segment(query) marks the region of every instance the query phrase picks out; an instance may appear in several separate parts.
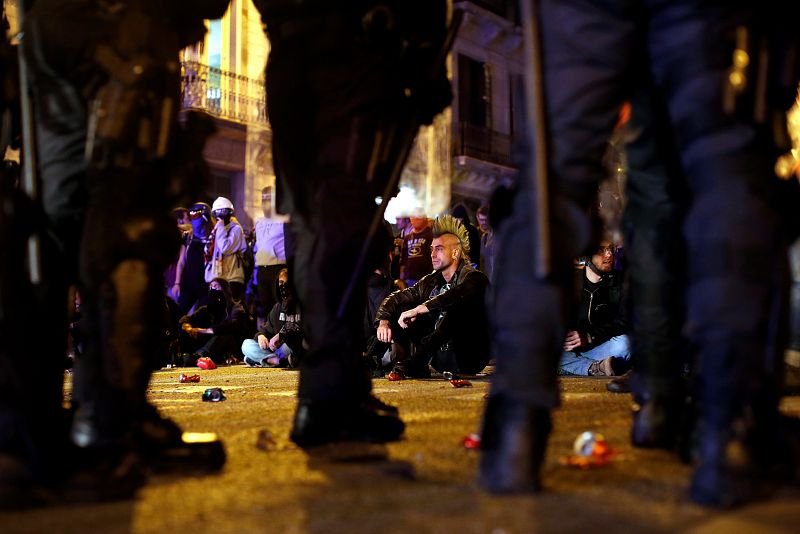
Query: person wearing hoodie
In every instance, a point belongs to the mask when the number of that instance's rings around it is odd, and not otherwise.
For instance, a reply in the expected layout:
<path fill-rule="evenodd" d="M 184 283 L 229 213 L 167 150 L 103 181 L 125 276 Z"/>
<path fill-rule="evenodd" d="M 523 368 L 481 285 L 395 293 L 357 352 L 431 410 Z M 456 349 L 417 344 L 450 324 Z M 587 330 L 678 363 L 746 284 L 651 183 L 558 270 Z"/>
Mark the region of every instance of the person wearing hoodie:
<path fill-rule="evenodd" d="M 283 268 L 278 275 L 278 290 L 279 300 L 272 308 L 265 323 L 253 339 L 245 339 L 241 347 L 245 362 L 248 366 L 273 367 L 296 367 L 304 351 L 302 327 L 302 317 L 299 305 L 292 295 L 289 284 L 288 268 Z"/>
<path fill-rule="evenodd" d="M 247 247 L 243 228 L 234 216 L 234 206 L 230 200 L 225 197 L 217 197 L 212 206 L 212 213 L 216 219 L 214 230 L 214 247 L 211 260 L 207 266 L 205 278 L 209 283 L 215 278 L 220 278 L 226 280 L 230 287 L 232 299 L 240 301 L 244 298 L 245 284 L 244 262 L 241 255 L 246 251 Z"/>
<path fill-rule="evenodd" d="M 215 279 L 209 284 L 208 303 L 189 315 L 182 317 L 179 322 L 181 330 L 180 343 L 181 362 L 173 362 L 177 365 L 193 366 L 200 357 L 210 357 L 216 364 L 224 363 L 228 357 L 232 355 L 238 358 L 238 349 L 243 339 L 249 335 L 248 329 L 247 315 L 242 305 L 231 298 L 229 284 L 224 279 Z"/>

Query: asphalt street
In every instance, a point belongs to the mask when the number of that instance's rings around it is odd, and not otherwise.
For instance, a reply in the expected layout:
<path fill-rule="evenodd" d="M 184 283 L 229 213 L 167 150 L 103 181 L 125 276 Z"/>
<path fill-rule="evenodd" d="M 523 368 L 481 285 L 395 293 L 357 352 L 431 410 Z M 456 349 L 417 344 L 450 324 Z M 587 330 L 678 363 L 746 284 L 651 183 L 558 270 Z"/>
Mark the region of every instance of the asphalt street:
<path fill-rule="evenodd" d="M 307 454 L 287 440 L 296 398 L 297 371 L 231 366 L 208 371 L 189 370 L 202 376 L 200 384 L 178 383 L 180 369 L 159 371 L 153 374 L 149 395 L 160 411 L 191 431 L 214 431 L 224 440 L 228 459 L 221 473 L 203 476 L 158 476 L 151 478 L 134 499 L 115 503 L 70 505 L 0 513 L 0 532 L 163 533 L 476 533 L 499 534 L 569 532 L 657 532 L 734 533 L 798 532 L 800 521 L 800 489 L 784 487 L 767 500 L 732 511 L 707 510 L 692 504 L 685 497 L 690 469 L 669 452 L 633 449 L 628 441 L 631 396 L 607 393 L 604 379 L 584 378 L 562 379 L 563 407 L 557 411 L 544 473 L 545 492 L 535 496 L 493 497 L 479 490 L 474 481 L 479 454 L 463 446 L 464 436 L 478 431 L 489 378 L 474 378 L 471 387 L 455 388 L 442 379 L 373 382 L 375 391 L 382 399 L 399 407 L 407 427 L 404 440 L 386 446 L 349 444 L 323 447 Z M 617 454 L 607 466 L 585 470 L 561 465 L 578 434 L 588 430 L 602 433 Z M 208 387 L 222 387 L 228 400 L 216 404 L 201 401 L 202 392 Z M 784 411 L 800 417 L 800 396 L 784 399 Z M 69 398 L 69 376 L 65 394 Z"/>

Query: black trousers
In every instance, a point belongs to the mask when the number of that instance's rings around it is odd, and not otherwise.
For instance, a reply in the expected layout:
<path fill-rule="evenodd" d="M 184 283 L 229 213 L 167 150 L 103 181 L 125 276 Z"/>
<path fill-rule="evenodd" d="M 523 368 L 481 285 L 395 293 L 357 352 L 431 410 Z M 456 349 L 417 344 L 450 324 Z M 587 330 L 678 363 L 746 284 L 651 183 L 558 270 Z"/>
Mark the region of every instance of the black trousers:
<path fill-rule="evenodd" d="M 43 352 L 33 358 L 41 363 L 63 359 L 66 327 L 65 306 L 68 285 L 76 283 L 81 294 L 86 333 L 86 349 L 75 366 L 73 403 L 77 409 L 75 418 L 91 425 L 98 440 L 114 441 L 125 434 L 133 420 L 148 413 L 146 390 L 151 370 L 162 351 L 163 333 L 167 324 L 162 274 L 179 244 L 169 213 L 168 168 L 163 159 L 102 168 L 88 168 L 85 157 L 89 96 L 84 85 L 98 66 L 85 62 L 79 49 L 98 37 L 97 27 L 110 32 L 108 21 L 93 18 L 93 14 L 73 9 L 60 18 L 49 14 L 29 18 L 28 64 L 34 79 L 39 167 L 42 184 L 41 199 L 48 239 L 43 283 L 35 301 L 37 312 L 53 331 L 38 348 Z M 61 397 L 61 387 L 48 378 L 46 400 Z M 165 94 L 171 90 L 177 101 L 178 80 L 160 87 Z M 48 377 L 62 371 L 44 363 L 42 375 Z M 80 40 L 69 28 L 82 27 Z"/>
<path fill-rule="evenodd" d="M 342 38 L 340 26 L 310 19 L 289 36 L 271 35 L 272 49 L 267 69 L 269 112 L 274 135 L 273 150 L 279 185 L 280 210 L 291 212 L 292 229 L 295 236 L 294 259 L 290 261 L 291 277 L 303 308 L 305 337 L 311 349 L 300 365 L 299 397 L 305 399 L 357 402 L 371 391 L 371 382 L 360 359 L 364 344 L 362 326 L 367 276 L 388 253 L 388 239 L 380 238 L 371 243 L 364 268 L 353 277 L 357 260 L 375 210 L 375 197 L 381 194 L 383 178 L 367 181 L 370 159 L 377 143 L 402 122 L 406 105 L 393 68 L 375 49 Z M 342 305 L 349 285 L 353 291 L 350 298 Z"/>
<path fill-rule="evenodd" d="M 572 288 L 571 258 L 592 244 L 590 221 L 585 214 L 605 173 L 600 159 L 623 100 L 630 96 L 627 81 L 635 77 L 641 51 L 656 88 L 662 92 L 691 194 L 683 225 L 687 254 L 687 309 L 686 332 L 698 355 L 699 397 L 705 420 L 724 425 L 758 395 L 761 410 L 775 411 L 779 344 L 786 283 L 785 246 L 778 218 L 769 205 L 767 193 L 773 162 L 770 142 L 750 117 L 730 114 L 723 108 L 735 26 L 753 19 L 739 4 L 716 2 L 713 9 L 699 10 L 697 2 L 631 1 L 594 3 L 550 0 L 541 2 L 545 101 L 549 132 L 551 210 L 552 276 L 543 280 L 534 276 L 529 253 L 534 236 L 529 214 L 529 184 L 521 179 L 510 216 L 499 224 L 494 293 L 489 304 L 494 313 L 494 351 L 498 360 L 493 392 L 549 409 L 558 403 L 556 372 Z"/>

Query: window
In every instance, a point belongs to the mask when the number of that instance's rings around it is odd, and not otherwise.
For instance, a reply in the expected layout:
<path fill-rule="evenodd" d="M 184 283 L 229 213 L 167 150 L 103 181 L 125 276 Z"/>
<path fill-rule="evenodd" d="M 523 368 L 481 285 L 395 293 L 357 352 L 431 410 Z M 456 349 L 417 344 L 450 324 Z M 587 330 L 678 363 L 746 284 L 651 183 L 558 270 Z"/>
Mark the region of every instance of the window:
<path fill-rule="evenodd" d="M 473 59 L 460 53 L 458 59 L 458 77 L 459 121 L 485 127 L 490 125 L 490 80 L 487 67 L 484 63 Z"/>

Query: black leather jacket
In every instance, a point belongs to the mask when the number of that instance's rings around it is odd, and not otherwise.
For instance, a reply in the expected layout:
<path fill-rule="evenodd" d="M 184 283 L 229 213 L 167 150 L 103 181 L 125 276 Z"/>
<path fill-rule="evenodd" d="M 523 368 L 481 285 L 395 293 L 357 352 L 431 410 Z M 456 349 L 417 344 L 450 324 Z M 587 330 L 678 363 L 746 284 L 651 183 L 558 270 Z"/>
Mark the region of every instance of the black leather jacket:
<path fill-rule="evenodd" d="M 378 326 L 380 320 L 396 321 L 401 313 L 423 303 L 433 315 L 457 306 L 465 306 L 471 309 L 473 313 L 468 315 L 485 319 L 484 295 L 489 283 L 486 275 L 467 264 L 462 262 L 450 282 L 453 287 L 442 293 L 441 289 L 447 283 L 439 271 L 435 271 L 423 277 L 414 286 L 394 292 L 384 299 L 377 312 L 374 327 Z"/>
<path fill-rule="evenodd" d="M 627 334 L 626 314 L 623 289 L 623 274 L 619 271 L 613 271 L 605 276 L 596 284 L 589 281 L 582 269 L 579 274 L 582 280 L 579 285 L 581 292 L 574 329 L 579 332 L 588 334 L 592 341 L 587 345 L 580 348 L 586 350 L 597 346 L 618 335 Z"/>

